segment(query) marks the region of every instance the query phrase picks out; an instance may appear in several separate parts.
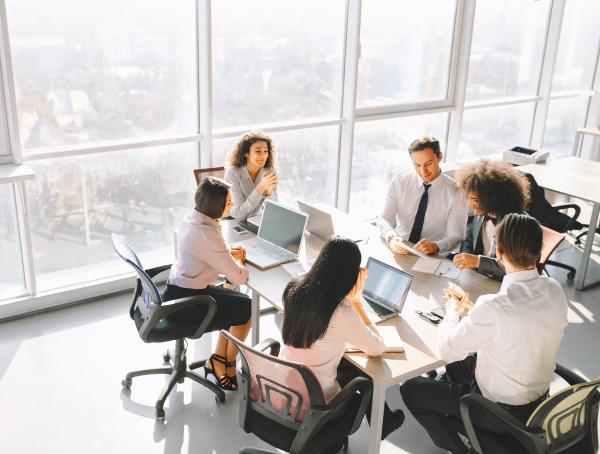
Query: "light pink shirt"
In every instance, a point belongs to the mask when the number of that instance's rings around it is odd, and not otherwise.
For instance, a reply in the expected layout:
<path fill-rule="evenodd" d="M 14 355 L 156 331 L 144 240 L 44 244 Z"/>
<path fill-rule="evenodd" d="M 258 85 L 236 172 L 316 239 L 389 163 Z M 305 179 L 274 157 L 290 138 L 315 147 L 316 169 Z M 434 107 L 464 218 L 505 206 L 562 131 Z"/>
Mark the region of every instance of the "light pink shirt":
<path fill-rule="evenodd" d="M 243 284 L 247 282 L 248 276 L 247 269 L 235 260 L 227 247 L 221 232 L 221 228 L 219 222 L 193 209 L 193 211 L 184 217 L 179 228 L 177 238 L 178 260 L 172 265 L 168 282 L 169 284 L 191 289 L 204 289 L 215 280 L 219 274 L 224 274 L 228 280 L 234 284 Z"/>
<path fill-rule="evenodd" d="M 296 348 L 284 345 L 282 355 L 283 359 L 301 363 L 311 368 L 321 385 L 327 403 L 341 390 L 340 386 L 336 380 L 337 368 L 348 344 L 358 348 L 371 356 L 379 356 L 385 351 L 385 344 L 373 325 L 369 326 L 365 325 L 358 315 L 352 308 L 350 302 L 344 300 L 335 310 L 326 332 L 322 338 L 313 343 L 311 347 L 306 349 Z"/>

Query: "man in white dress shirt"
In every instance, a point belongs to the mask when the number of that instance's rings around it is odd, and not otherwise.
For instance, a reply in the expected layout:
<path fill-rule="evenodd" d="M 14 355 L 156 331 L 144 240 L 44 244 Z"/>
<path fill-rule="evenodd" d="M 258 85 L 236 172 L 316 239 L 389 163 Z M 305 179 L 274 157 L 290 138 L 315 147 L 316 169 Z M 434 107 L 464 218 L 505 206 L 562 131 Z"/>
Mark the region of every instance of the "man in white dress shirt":
<path fill-rule="evenodd" d="M 442 380 L 420 377 L 409 380 L 401 386 L 401 393 L 407 407 L 428 433 L 435 444 L 454 453 L 466 453 L 467 449 L 456 432 L 461 431 L 459 403 L 461 397 L 470 393 L 478 393 L 499 404 L 520 421 L 525 422 L 536 407 L 546 398 L 555 367 L 557 353 L 567 320 L 567 299 L 559 283 L 548 277 L 540 276 L 536 267 L 542 245 L 542 232 L 539 223 L 529 215 L 512 213 L 505 216 L 498 226 L 496 234 L 496 255 L 507 271 L 498 294 L 480 296 L 474 305 L 462 293 L 447 289 L 445 293 L 449 301 L 446 316 L 438 328 L 439 350 L 442 360 L 456 362 L 446 365 L 446 373 Z M 487 430 L 500 432 L 493 422 L 482 415 L 475 420 L 475 424 Z M 468 313 L 460 320 L 460 313 Z"/>
<path fill-rule="evenodd" d="M 450 252 L 459 245 L 465 235 L 467 219 L 467 207 L 454 181 L 449 177 L 441 173 L 440 163 L 443 157 L 438 139 L 431 136 L 424 136 L 412 142 L 408 149 L 415 171 L 396 176 L 389 187 L 385 199 L 384 208 L 378 220 L 378 226 L 381 236 L 386 240 L 393 251 L 399 253 L 406 253 L 401 240 L 407 240 L 415 245 L 415 249 L 427 254 Z"/>

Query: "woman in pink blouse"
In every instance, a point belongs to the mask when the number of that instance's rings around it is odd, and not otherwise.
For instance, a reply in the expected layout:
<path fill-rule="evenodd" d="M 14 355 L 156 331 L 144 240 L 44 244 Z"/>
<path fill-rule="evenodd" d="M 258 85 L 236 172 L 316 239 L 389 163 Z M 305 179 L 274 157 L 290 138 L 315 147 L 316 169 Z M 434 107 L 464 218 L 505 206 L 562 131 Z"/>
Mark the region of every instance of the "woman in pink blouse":
<path fill-rule="evenodd" d="M 207 331 L 226 329 L 238 339 L 244 340 L 250 328 L 251 300 L 247 295 L 230 289 L 211 285 L 221 273 L 233 284 L 246 284 L 248 277 L 248 271 L 243 265 L 245 258 L 245 250 L 240 247 L 228 249 L 221 232 L 220 219 L 229 215 L 231 207 L 231 198 L 228 185 L 220 179 L 209 177 L 200 183 L 195 194 L 195 209 L 185 216 L 180 225 L 177 238 L 178 260 L 172 265 L 163 299 L 165 301 L 196 295 L 210 295 L 217 301 L 217 311 Z M 214 354 L 207 361 L 205 367 L 205 377 L 209 374 L 214 375 L 218 386 L 226 390 L 237 390 L 237 383 L 235 369 L 236 347 L 227 341 L 223 336 L 219 336 Z M 196 310 L 192 308 L 180 317 L 190 320 L 196 320 L 206 316 L 206 308 L 201 306 Z"/>
<path fill-rule="evenodd" d="M 348 362 L 342 359 L 347 344 L 360 349 L 371 356 L 379 356 L 384 352 L 385 346 L 376 328 L 370 321 L 361 304 L 361 295 L 367 276 L 367 270 L 360 267 L 361 254 L 357 244 L 348 238 L 334 237 L 327 242 L 311 269 L 304 277 L 290 281 L 283 294 L 284 310 L 284 320 L 282 332 L 284 346 L 282 355 L 285 359 L 301 363 L 311 368 L 321 385 L 327 403 L 340 391 L 341 387 L 357 376 L 366 376 Z M 401 410 L 391 411 L 386 403 L 384 413 L 382 439 L 401 426 L 405 417 Z M 370 420 L 370 403 L 367 412 L 367 419 Z"/>

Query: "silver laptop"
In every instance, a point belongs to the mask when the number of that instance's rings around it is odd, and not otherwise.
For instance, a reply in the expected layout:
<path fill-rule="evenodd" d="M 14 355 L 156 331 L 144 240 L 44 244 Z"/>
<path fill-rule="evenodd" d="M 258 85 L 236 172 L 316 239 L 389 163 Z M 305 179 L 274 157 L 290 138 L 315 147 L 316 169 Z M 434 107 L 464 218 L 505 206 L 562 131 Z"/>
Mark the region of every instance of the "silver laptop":
<path fill-rule="evenodd" d="M 257 236 L 253 238 L 236 243 L 246 249 L 246 260 L 261 269 L 265 269 L 289 262 L 297 259 L 299 253 L 308 216 L 304 213 L 292 209 L 279 203 L 267 199 Z"/>
<path fill-rule="evenodd" d="M 392 317 L 400 313 L 403 307 L 410 288 L 413 276 L 406 272 L 395 267 L 370 257 L 367 262 L 368 275 L 363 292 L 363 305 L 365 309 L 375 315 L 375 320 L 384 320 Z"/>
<path fill-rule="evenodd" d="M 333 215 L 326 207 L 321 204 L 312 204 L 298 199 L 297 202 L 301 211 L 306 212 L 309 216 L 307 230 L 326 242 L 332 235 L 337 234 L 349 238 L 355 242 L 363 240 L 367 235 L 366 231 L 350 224 L 349 222 L 344 222 L 344 218 Z"/>

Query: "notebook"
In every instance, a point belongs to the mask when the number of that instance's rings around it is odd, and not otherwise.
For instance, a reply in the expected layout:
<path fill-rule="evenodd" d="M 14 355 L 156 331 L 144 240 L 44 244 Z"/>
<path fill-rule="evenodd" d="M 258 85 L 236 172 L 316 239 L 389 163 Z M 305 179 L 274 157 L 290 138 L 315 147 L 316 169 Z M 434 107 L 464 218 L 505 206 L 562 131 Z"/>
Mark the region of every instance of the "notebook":
<path fill-rule="evenodd" d="M 297 211 L 277 202 L 267 200 L 265 206 L 257 236 L 235 244 L 246 248 L 246 260 L 260 269 L 265 269 L 289 262 L 297 259 L 299 253 L 308 216 L 304 213 Z"/>

